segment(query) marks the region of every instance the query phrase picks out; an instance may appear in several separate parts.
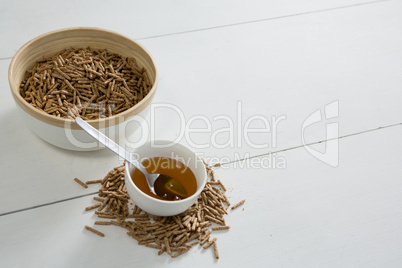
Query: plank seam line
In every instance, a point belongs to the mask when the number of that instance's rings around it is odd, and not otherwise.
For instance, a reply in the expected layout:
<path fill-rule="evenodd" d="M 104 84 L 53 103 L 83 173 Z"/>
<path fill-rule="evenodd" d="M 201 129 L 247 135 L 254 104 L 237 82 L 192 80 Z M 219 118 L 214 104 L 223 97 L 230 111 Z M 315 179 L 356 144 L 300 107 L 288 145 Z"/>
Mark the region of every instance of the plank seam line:
<path fill-rule="evenodd" d="M 139 38 L 135 40 L 144 40 L 158 38 L 168 36 L 178 35 L 190 33 L 217 29 L 236 26 L 247 24 L 257 23 L 262 22 L 287 18 L 300 16 L 331 11 L 354 7 L 367 5 L 390 1 L 392 0 L 376 0 L 378 1 L 373 1 L 337 7 L 322 9 L 304 12 L 286 15 L 280 16 L 261 19 L 247 21 L 228 24 L 221 25 L 217 26 L 202 28 L 192 30 L 182 31 L 171 33 Z"/>
<path fill-rule="evenodd" d="M 283 152 L 301 148 L 307 146 L 329 141 L 337 139 L 341 139 L 366 133 L 384 129 L 402 125 L 402 123 L 398 123 L 394 124 L 380 127 L 359 132 L 345 135 L 336 138 L 325 140 L 323 140 L 303 145 L 293 147 L 263 154 L 249 157 L 234 161 L 223 163 L 220 165 L 228 165 L 233 163 L 247 160 L 260 157 L 266 156 L 271 154 Z M 42 204 L 30 207 L 20 209 L 8 212 L 2 213 L 1 212 L 0 217 L 16 213 L 34 209 L 60 203 L 85 197 L 97 194 L 100 192 L 98 191 L 93 192 L 77 196 L 56 201 Z"/>
<path fill-rule="evenodd" d="M 220 165 L 228 165 L 242 161 L 249 160 L 254 158 L 258 158 L 270 155 L 297 149 L 317 144 L 334 140 L 338 139 L 338 140 L 354 136 L 371 132 L 384 129 L 402 125 L 402 123 L 398 123 L 394 124 L 385 126 L 381 126 L 377 128 L 367 130 L 355 133 L 348 134 L 334 138 L 330 139 L 326 139 L 310 143 L 304 145 L 300 145 L 280 150 L 272 152 L 262 154 L 248 157 L 223 163 L 220 163 Z"/>
<path fill-rule="evenodd" d="M 298 13 L 280 16 L 254 20 L 234 23 L 215 26 L 190 30 L 157 35 L 146 37 L 135 39 L 136 40 L 144 40 L 164 37 L 169 36 L 185 34 L 190 33 L 210 30 L 223 28 L 237 26 L 247 24 L 257 23 L 262 22 L 287 18 L 300 16 L 331 11 L 354 7 L 367 5 L 390 1 L 392 0 L 379 0 L 375 1 L 372 1 L 343 6 L 316 10 Z M 5 58 L 0 58 L 0 60 L 8 60 L 13 58 L 11 57 L 3 57 Z"/>
<path fill-rule="evenodd" d="M 68 198 L 55 201 L 38 205 L 33 206 L 20 209 L 3 213 L 0 214 L 0 217 L 16 213 L 34 209 L 50 205 L 52 205 L 65 202 L 89 196 L 94 195 L 99 193 L 99 191 L 95 192 L 93 192 L 81 195 Z"/>

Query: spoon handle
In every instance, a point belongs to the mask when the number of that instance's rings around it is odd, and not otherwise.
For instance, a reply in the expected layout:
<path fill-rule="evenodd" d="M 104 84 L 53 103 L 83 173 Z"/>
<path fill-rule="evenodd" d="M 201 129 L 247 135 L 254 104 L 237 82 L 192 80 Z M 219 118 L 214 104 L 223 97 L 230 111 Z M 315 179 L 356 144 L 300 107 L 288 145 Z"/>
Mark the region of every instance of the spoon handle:
<path fill-rule="evenodd" d="M 133 165 L 138 169 L 145 175 L 149 175 L 148 174 L 147 170 L 143 167 L 141 163 L 132 157 L 130 153 L 125 150 L 113 141 L 107 137 L 102 133 L 93 127 L 82 119 L 78 117 L 75 120 L 78 125 L 85 131 L 94 138 L 101 143 L 107 147 L 121 157 Z"/>

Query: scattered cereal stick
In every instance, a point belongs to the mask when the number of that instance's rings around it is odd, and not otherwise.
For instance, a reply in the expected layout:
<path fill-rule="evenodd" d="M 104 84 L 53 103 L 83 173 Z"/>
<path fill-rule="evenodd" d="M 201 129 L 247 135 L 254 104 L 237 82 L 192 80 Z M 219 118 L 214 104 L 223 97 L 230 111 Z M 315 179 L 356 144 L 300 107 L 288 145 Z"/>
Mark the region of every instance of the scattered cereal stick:
<path fill-rule="evenodd" d="M 221 230 L 226 230 L 230 229 L 230 226 L 219 226 L 215 227 L 212 227 L 211 229 L 212 231 Z"/>
<path fill-rule="evenodd" d="M 166 250 L 166 248 L 164 245 L 159 252 L 158 250 L 158 255 L 159 255 L 163 254 Z"/>
<path fill-rule="evenodd" d="M 224 200 L 226 203 L 228 207 L 228 209 L 231 205 L 231 204 L 226 196 L 224 196 Z"/>
<path fill-rule="evenodd" d="M 171 255 L 172 258 L 175 258 L 188 251 L 190 249 L 188 248 L 185 250 L 184 250 L 174 253 L 176 254 Z"/>
<path fill-rule="evenodd" d="M 98 225 L 109 225 L 113 224 L 109 221 L 95 221 L 95 223 L 93 224 Z"/>
<path fill-rule="evenodd" d="M 87 186 L 89 184 L 95 184 L 100 183 L 103 181 L 101 180 L 92 180 L 90 181 L 86 181 Z"/>
<path fill-rule="evenodd" d="M 209 239 L 210 237 L 210 235 L 212 231 L 211 230 L 207 232 L 203 238 L 201 238 L 200 246 L 201 245 L 205 244 Z"/>
<path fill-rule="evenodd" d="M 86 225 L 85 224 L 85 229 L 86 229 L 102 237 L 106 236 L 101 232 L 93 228 Z"/>
<path fill-rule="evenodd" d="M 112 215 L 107 215 L 101 214 L 97 216 L 100 218 L 112 219 L 116 219 L 116 216 Z"/>
<path fill-rule="evenodd" d="M 214 238 L 202 247 L 205 249 L 206 249 L 210 247 L 217 239 L 218 238 Z"/>
<path fill-rule="evenodd" d="M 206 168 L 206 169 L 210 169 L 209 165 L 207 164 L 203 158 L 201 158 L 202 161 Z"/>
<path fill-rule="evenodd" d="M 227 191 L 226 187 L 224 186 L 220 180 L 218 180 L 219 185 L 220 185 L 225 192 Z"/>
<path fill-rule="evenodd" d="M 96 196 L 97 197 L 92 198 L 97 201 L 102 202 L 105 200 L 101 198 L 100 198 Z"/>
<path fill-rule="evenodd" d="M 219 259 L 219 252 L 218 252 L 216 240 L 213 242 L 214 247 L 214 251 L 216 259 Z"/>
<path fill-rule="evenodd" d="M 151 244 L 149 243 L 144 245 L 147 247 L 158 249 L 160 249 L 163 248 L 159 245 Z"/>
<path fill-rule="evenodd" d="M 221 225 L 225 225 L 224 222 L 214 217 L 212 217 L 208 215 L 206 215 L 205 218 L 216 223 Z"/>
<path fill-rule="evenodd" d="M 168 239 L 166 236 L 164 239 L 166 250 L 167 253 L 170 254 L 171 254 L 171 250 Z"/>
<path fill-rule="evenodd" d="M 199 243 L 197 240 L 196 242 L 194 242 L 188 245 L 191 247 Z"/>
<path fill-rule="evenodd" d="M 87 211 L 97 208 L 101 206 L 101 203 L 98 203 L 96 204 L 85 208 L 85 211 Z"/>
<path fill-rule="evenodd" d="M 232 208 L 232 210 L 238 207 L 243 204 L 246 200 L 245 199 L 236 204 L 232 206 L 231 210 Z"/>
<path fill-rule="evenodd" d="M 75 181 L 83 187 L 86 188 L 88 188 L 88 186 L 83 182 L 77 178 L 74 178 L 74 182 Z"/>
<path fill-rule="evenodd" d="M 207 242 L 209 242 L 209 236 L 207 237 L 204 238 L 206 239 L 203 239 L 200 243 L 201 246 L 205 244 Z"/>
<path fill-rule="evenodd" d="M 210 171 L 211 176 L 211 180 L 214 181 L 215 181 L 215 177 L 214 170 L 211 169 L 211 173 Z"/>
<path fill-rule="evenodd" d="M 172 251 L 185 251 L 189 248 L 186 246 L 180 246 L 178 247 L 174 247 L 173 246 Z"/>

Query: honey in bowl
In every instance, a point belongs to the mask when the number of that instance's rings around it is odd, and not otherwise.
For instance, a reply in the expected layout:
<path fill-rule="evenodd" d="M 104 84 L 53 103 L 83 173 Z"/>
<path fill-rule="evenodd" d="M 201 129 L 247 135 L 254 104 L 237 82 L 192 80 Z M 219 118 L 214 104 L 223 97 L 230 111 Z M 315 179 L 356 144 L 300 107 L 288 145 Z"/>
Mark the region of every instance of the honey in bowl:
<path fill-rule="evenodd" d="M 186 196 L 174 196 L 174 198 L 168 198 L 153 194 L 150 189 L 147 183 L 145 176 L 142 172 L 135 168 L 131 173 L 131 178 L 134 183 L 141 191 L 150 196 L 162 200 L 180 200 L 189 197 L 195 193 L 197 189 L 197 182 L 195 176 L 191 170 L 191 169 L 181 162 L 171 158 L 159 157 L 155 157 L 153 158 L 146 159 L 141 163 L 146 169 L 149 173 L 154 173 L 163 174 L 169 176 L 173 178 L 179 183 L 183 186 L 186 191 Z"/>

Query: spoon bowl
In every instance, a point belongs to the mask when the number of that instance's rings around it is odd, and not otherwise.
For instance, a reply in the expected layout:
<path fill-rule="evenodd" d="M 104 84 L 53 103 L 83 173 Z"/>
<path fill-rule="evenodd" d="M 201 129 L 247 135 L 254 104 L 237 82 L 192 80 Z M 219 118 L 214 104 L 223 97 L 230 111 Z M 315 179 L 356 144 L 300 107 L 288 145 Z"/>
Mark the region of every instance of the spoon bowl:
<path fill-rule="evenodd" d="M 162 174 L 160 174 L 158 178 L 156 180 L 154 184 L 154 189 L 156 194 L 164 199 L 169 200 L 178 200 L 187 198 L 187 192 L 183 185 L 176 180 L 169 176 Z"/>

